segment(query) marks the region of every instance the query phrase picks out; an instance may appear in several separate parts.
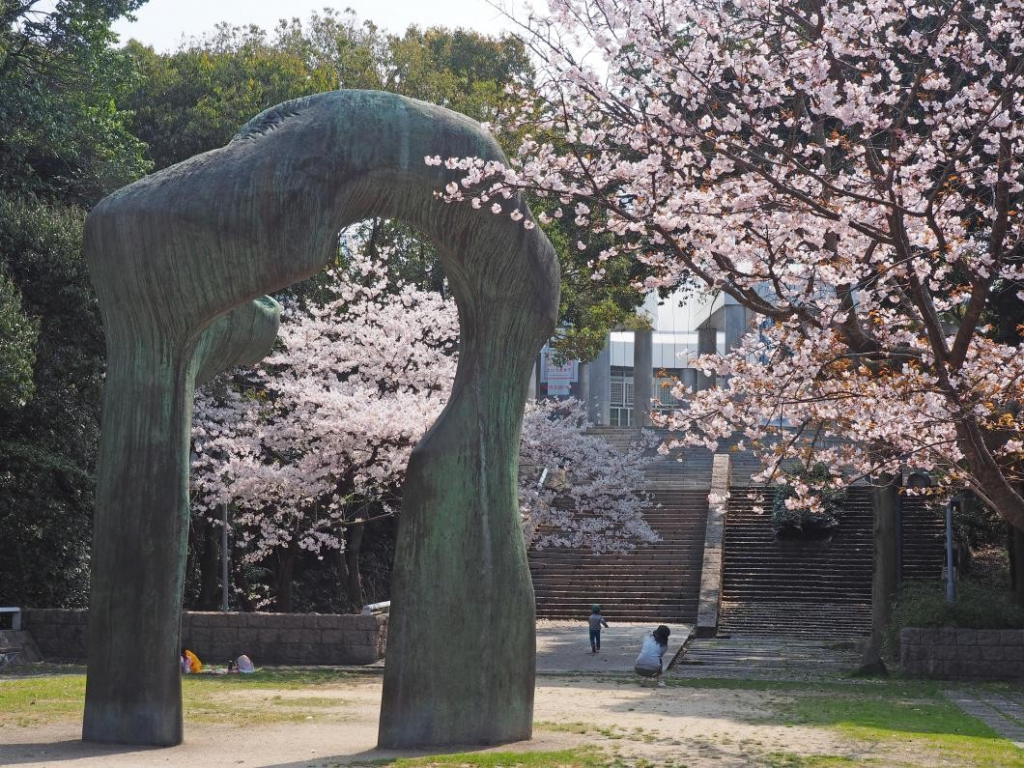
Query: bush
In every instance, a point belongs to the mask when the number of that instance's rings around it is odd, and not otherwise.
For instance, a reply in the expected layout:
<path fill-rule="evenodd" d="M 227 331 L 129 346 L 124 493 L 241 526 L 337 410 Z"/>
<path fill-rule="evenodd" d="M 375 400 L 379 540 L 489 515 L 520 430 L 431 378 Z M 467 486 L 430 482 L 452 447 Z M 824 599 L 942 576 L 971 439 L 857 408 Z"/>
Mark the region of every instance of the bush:
<path fill-rule="evenodd" d="M 949 627 L 979 629 L 1024 629 L 1024 610 L 1014 602 L 1011 590 L 996 587 L 990 583 L 981 583 L 970 580 L 964 580 L 957 583 L 954 603 L 947 603 L 944 582 L 914 581 L 905 583 L 901 589 L 893 608 L 892 619 L 885 632 L 884 644 L 887 655 L 896 657 L 899 652 L 899 634 L 904 627 L 925 628 Z"/>
<path fill-rule="evenodd" d="M 830 530 L 838 526 L 842 511 L 842 506 L 847 497 L 846 487 L 836 487 L 829 467 L 821 461 L 808 468 L 801 466 L 786 472 L 786 477 L 811 487 L 815 492 L 815 498 L 821 502 L 821 509 L 813 509 L 808 505 L 789 507 L 786 502 L 790 499 L 798 497 L 798 493 L 792 482 L 783 481 L 775 486 L 772 516 L 772 525 L 777 534 L 795 533 L 799 534 Z"/>

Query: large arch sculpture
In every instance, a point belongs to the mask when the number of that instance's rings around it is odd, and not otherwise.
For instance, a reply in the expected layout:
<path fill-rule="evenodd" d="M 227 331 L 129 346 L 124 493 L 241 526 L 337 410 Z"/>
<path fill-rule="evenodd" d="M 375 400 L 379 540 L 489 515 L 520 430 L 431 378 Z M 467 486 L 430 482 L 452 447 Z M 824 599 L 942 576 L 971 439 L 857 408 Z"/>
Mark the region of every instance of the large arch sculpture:
<path fill-rule="evenodd" d="M 99 204 L 86 220 L 86 251 L 107 334 L 108 366 L 104 397 L 89 623 L 88 676 L 83 738 L 92 741 L 157 745 L 177 745 L 183 736 L 180 677 L 177 664 L 187 526 L 189 437 L 195 381 L 266 354 L 276 334 L 279 308 L 263 296 L 316 273 L 334 253 L 340 228 L 373 215 L 400 219 L 424 231 L 437 245 L 457 303 L 461 327 L 460 359 L 450 403 L 411 455 L 398 538 L 380 732 L 381 746 L 500 743 L 531 735 L 534 675 L 534 603 L 515 497 L 518 439 L 532 361 L 554 326 L 558 293 L 558 264 L 545 235 L 509 218 L 514 208 L 529 216 L 521 199 L 502 200 L 504 216 L 442 202 L 433 194 L 454 178 L 451 171 L 424 163 L 424 156 L 504 158 L 496 143 L 472 120 L 438 107 L 380 92 L 339 91 L 287 102 L 254 117 L 226 147 L 197 156 L 117 191 Z"/>

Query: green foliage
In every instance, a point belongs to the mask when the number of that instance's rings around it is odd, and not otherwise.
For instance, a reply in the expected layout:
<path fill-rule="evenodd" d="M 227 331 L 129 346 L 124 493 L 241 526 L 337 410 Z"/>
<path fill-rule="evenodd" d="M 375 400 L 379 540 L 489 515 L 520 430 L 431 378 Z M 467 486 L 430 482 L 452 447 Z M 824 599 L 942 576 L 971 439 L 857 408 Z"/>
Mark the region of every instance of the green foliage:
<path fill-rule="evenodd" d="M 334 87 L 384 90 L 440 105 L 482 121 L 492 121 L 506 100 L 505 87 L 513 78 L 530 79 L 534 73 L 523 42 L 512 36 L 492 37 L 469 30 L 434 28 L 424 30 L 411 25 L 403 35 L 386 34 L 369 21 L 360 22 L 350 9 L 341 14 L 326 8 L 322 15 L 314 13 L 305 25 L 297 20 L 282 21 L 276 31 L 275 47 L 304 59 L 309 70 L 325 69 L 333 73 Z"/>
<path fill-rule="evenodd" d="M 541 226 L 557 251 L 561 267 L 561 285 L 559 319 L 560 328 L 552 345 L 558 360 L 577 359 L 586 362 L 594 359 L 604 347 L 607 334 L 613 330 L 644 330 L 651 327 L 648 319 L 637 314 L 645 295 L 634 287 L 642 278 L 646 269 L 637 260 L 622 254 L 600 263 L 605 275 L 601 280 L 593 279 L 595 264 L 608 243 L 608 237 L 598 238 L 582 231 L 571 215 L 566 214 Z M 530 199 L 531 208 L 537 213 L 554 209 L 551 200 Z M 581 242 L 586 244 L 582 251 L 577 245 Z"/>
<path fill-rule="evenodd" d="M 112 48 L 111 22 L 139 7 L 143 0 L 63 0 L 52 4 L 31 0 L 7 0 L 0 4 L 0 210 L 0 349 L 0 512 L 0 604 L 80 606 L 86 601 L 103 345 L 100 322 L 81 254 L 83 211 L 77 206 L 93 204 L 111 190 L 137 178 L 147 170 L 140 141 L 127 130 L 127 114 L 119 101 L 136 74 L 125 54 Z"/>
<path fill-rule="evenodd" d="M 775 493 L 772 512 L 772 524 L 775 532 L 806 533 L 816 531 L 826 531 L 838 526 L 843 504 L 847 496 L 846 488 L 837 488 L 834 484 L 830 469 L 826 464 L 819 462 L 808 468 L 802 465 L 786 471 L 786 480 L 775 485 Z M 813 510 L 804 504 L 791 508 L 786 504 L 787 500 L 799 497 L 793 482 L 801 483 L 815 489 L 815 494 L 821 503 L 821 509 Z"/>
<path fill-rule="evenodd" d="M 111 21 L 139 7 L 143 0 L 64 0 L 48 11 L 33 0 L 8 0 L 0 5 L 0 146 L 0 190 L 36 193 L 50 198 L 83 204 L 93 203 L 109 191 L 142 175 L 148 167 L 142 156 L 142 145 L 128 130 L 125 111 L 118 102 L 135 75 L 125 54 L 110 47 L 116 36 L 110 30 Z"/>
<path fill-rule="evenodd" d="M 1007 524 L 1000 516 L 985 505 L 972 494 L 967 494 L 953 509 L 953 523 L 956 540 L 974 549 L 989 546 L 1000 546 L 1005 545 Z"/>
<path fill-rule="evenodd" d="M 467 30 L 451 30 L 435 28 L 423 30 L 411 26 L 402 37 L 389 37 L 388 44 L 387 79 L 383 89 L 443 106 L 481 121 L 493 121 L 506 101 L 505 87 L 515 79 L 529 79 L 534 73 L 523 43 L 517 38 L 509 36 L 494 38 Z"/>
<path fill-rule="evenodd" d="M 38 323 L 27 317 L 21 312 L 21 296 L 16 286 L 0 271 L 0 413 L 23 406 L 32 397 L 34 390 L 32 371 L 35 360 L 35 346 L 38 335 Z"/>
<path fill-rule="evenodd" d="M 0 194 L 0 249 L 6 273 L 21 292 L 23 313 L 38 320 L 33 399 L 0 420 L 0 524 L 4 545 L 0 549 L 0 603 L 29 605 L 80 606 L 85 602 L 88 585 L 87 576 L 104 347 L 98 313 L 81 253 L 83 213 L 78 209 Z"/>
<path fill-rule="evenodd" d="M 160 55 L 134 41 L 126 46 L 125 51 L 142 75 L 122 103 L 132 112 L 131 128 L 147 147 L 146 154 L 157 170 L 226 144 L 243 125 L 260 112 L 283 101 L 332 89 L 333 80 L 326 69 L 309 69 L 303 58 L 271 46 L 264 30 L 220 25 L 212 37 L 195 42 L 170 55 Z"/>
<path fill-rule="evenodd" d="M 885 631 L 885 650 L 892 656 L 897 656 L 899 651 L 899 632 L 905 627 L 926 628 L 949 627 L 980 629 L 1024 629 L 1024 609 L 1017 605 L 1010 590 L 986 583 L 963 580 L 957 583 L 954 603 L 947 603 L 944 582 L 910 581 L 903 584 L 893 608 L 891 621 Z"/>

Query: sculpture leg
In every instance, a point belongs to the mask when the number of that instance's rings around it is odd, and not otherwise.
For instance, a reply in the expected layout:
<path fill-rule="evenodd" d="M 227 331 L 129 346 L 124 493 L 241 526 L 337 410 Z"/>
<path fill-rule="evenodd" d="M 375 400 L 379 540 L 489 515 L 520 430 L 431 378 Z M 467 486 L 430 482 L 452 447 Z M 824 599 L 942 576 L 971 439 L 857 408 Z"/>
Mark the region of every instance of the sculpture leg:
<path fill-rule="evenodd" d="M 118 329 L 108 322 L 108 367 L 104 394 L 103 423 L 97 489 L 88 634 L 88 673 L 83 732 L 84 741 L 169 746 L 182 742 L 183 730 L 179 660 L 180 623 L 188 520 L 187 468 L 193 389 L 189 366 L 193 350 L 176 348 L 155 332 L 145 335 L 133 331 L 132 338 L 118 338 Z"/>
<path fill-rule="evenodd" d="M 393 748 L 465 744 L 482 745 L 529 739 L 532 732 L 535 659 L 535 617 L 534 598 L 520 522 L 515 484 L 516 457 L 509 454 L 509 444 L 517 450 L 521 405 L 508 407 L 507 424 L 498 424 L 469 407 L 451 408 L 414 453 L 405 482 L 392 588 L 394 599 L 390 621 L 379 739 L 380 747 Z"/>

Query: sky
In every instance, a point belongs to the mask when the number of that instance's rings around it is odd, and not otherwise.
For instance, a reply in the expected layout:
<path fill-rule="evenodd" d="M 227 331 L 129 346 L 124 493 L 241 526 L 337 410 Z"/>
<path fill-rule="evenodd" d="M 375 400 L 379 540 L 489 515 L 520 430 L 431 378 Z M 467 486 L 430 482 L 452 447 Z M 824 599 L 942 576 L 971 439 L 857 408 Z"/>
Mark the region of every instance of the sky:
<path fill-rule="evenodd" d="M 133 37 L 161 52 L 176 49 L 184 39 L 212 31 L 217 22 L 226 21 L 234 25 L 256 24 L 266 29 L 273 29 L 279 19 L 297 17 L 305 21 L 313 11 L 320 11 L 326 6 L 341 11 L 348 7 L 352 8 L 360 19 L 373 21 L 377 26 L 401 34 L 409 25 L 459 27 L 496 35 L 510 27 L 509 22 L 493 7 L 484 0 L 339 0 L 335 3 L 325 0 L 149 0 L 136 14 L 137 22 L 118 21 L 113 27 L 121 36 L 122 43 Z M 521 0 L 516 0 L 516 9 L 523 7 Z M 501 0 L 508 8 L 510 0 Z"/>

